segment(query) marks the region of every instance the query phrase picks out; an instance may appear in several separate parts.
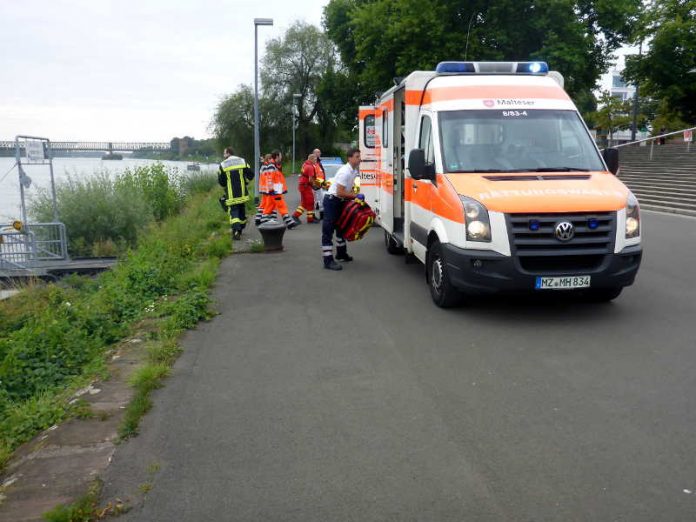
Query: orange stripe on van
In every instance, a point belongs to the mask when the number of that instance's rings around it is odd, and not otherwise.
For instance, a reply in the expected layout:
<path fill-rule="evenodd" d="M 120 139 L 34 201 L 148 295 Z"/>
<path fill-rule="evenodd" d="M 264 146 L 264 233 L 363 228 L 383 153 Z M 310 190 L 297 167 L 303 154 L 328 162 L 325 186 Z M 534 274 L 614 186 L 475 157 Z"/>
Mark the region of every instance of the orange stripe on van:
<path fill-rule="evenodd" d="M 417 205 L 426 210 L 432 211 L 437 216 L 459 223 L 464 223 L 463 206 L 459 197 L 446 176 L 439 174 L 437 176 L 437 186 L 428 181 L 416 180 L 407 177 L 404 181 L 405 192 L 404 196 L 405 200 Z M 414 190 L 414 185 L 417 185 L 417 190 Z"/>
<path fill-rule="evenodd" d="M 379 107 L 382 111 L 385 110 L 392 111 L 394 107 L 394 98 L 392 97 L 382 102 Z"/>
<path fill-rule="evenodd" d="M 409 105 L 422 105 L 427 105 L 432 103 L 464 99 L 550 99 L 571 100 L 562 88 L 553 86 L 545 86 L 483 85 L 476 86 L 464 86 L 429 88 L 425 92 L 414 90 L 406 91 L 405 101 Z"/>
<path fill-rule="evenodd" d="M 359 119 L 362 120 L 367 116 L 372 115 L 374 115 L 374 109 L 363 109 L 359 110 Z"/>
<path fill-rule="evenodd" d="M 525 213 L 532 212 L 547 213 L 570 212 L 602 212 L 619 210 L 625 206 L 628 190 L 616 177 L 606 172 L 591 172 L 588 180 L 527 180 L 498 182 L 489 180 L 487 176 L 476 174 L 452 173 L 445 175 L 455 192 L 474 198 L 483 204 L 488 210 L 506 213 Z"/>
<path fill-rule="evenodd" d="M 421 101 L 423 96 L 423 91 L 419 90 L 406 90 L 404 98 L 406 105 L 417 105 L 417 106 L 421 105 Z"/>

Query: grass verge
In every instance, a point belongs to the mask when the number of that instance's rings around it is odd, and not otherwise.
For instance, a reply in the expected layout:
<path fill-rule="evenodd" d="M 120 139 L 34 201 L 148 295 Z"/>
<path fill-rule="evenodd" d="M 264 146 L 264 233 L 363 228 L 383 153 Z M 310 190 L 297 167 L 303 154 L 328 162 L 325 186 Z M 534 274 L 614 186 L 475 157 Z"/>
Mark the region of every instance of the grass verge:
<path fill-rule="evenodd" d="M 121 503 L 113 503 L 103 507 L 100 506 L 100 497 L 103 487 L 103 483 L 99 480 L 95 480 L 91 485 L 87 493 L 82 497 L 73 503 L 65 505 L 59 505 L 44 514 L 43 518 L 49 522 L 88 522 L 122 514 L 128 511 L 128 506 Z"/>
<path fill-rule="evenodd" d="M 56 507 L 44 514 L 44 518 L 49 522 L 88 522 L 94 519 L 95 512 L 98 508 L 102 485 L 101 481 L 95 481 L 90 488 L 87 494 L 86 494 L 75 502 L 69 505 L 60 505 Z"/>
<path fill-rule="evenodd" d="M 139 419 L 150 407 L 150 394 L 167 374 L 178 353 L 177 339 L 181 332 L 210 316 L 208 290 L 214 281 L 221 258 L 230 253 L 231 245 L 226 222 L 217 202 L 218 189 L 190 197 L 181 213 L 149 226 L 140 236 L 136 247 L 122 256 L 114 269 L 94 279 L 74 277 L 57 284 L 28 290 L 26 295 L 0 303 L 0 468 L 5 464 L 16 447 L 32 438 L 36 433 L 70 416 L 80 414 L 67 404 L 76 389 L 105 373 L 105 353 L 110 346 L 126 337 L 134 325 L 143 320 L 154 321 L 155 327 L 147 344 L 147 364 L 133 375 L 132 382 L 137 395 L 128 410 L 120 435 L 126 437 L 136 433 Z"/>

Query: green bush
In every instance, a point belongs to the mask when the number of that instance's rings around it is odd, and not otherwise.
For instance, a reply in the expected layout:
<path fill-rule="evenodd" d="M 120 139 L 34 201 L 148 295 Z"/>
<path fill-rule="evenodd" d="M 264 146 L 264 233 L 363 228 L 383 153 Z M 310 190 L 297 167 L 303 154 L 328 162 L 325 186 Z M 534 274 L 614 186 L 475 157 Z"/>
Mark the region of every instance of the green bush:
<path fill-rule="evenodd" d="M 69 253 L 74 256 L 91 256 L 93 245 L 109 241 L 122 246 L 134 245 L 139 231 L 152 221 L 154 217 L 144 193 L 134 185 L 125 183 L 117 185 L 107 173 L 100 173 L 85 179 L 78 179 L 71 176 L 56 185 L 57 204 L 60 220 L 65 223 L 69 242 Z M 35 197 L 30 206 L 30 213 L 35 221 L 44 222 L 53 221 L 53 212 L 50 192 L 43 190 Z"/>
<path fill-rule="evenodd" d="M 226 225 L 217 205 L 217 193 L 213 191 L 192 197 L 182 213 L 160 223 L 152 222 L 138 240 L 137 248 L 126 252 L 113 269 L 93 279 L 71 277 L 60 284 L 32 290 L 28 297 L 16 297 L 0 305 L 0 467 L 11 449 L 60 418 L 63 408 L 57 398 L 68 388 L 103 367 L 103 353 L 107 347 L 125 336 L 133 323 L 146 317 L 161 317 L 161 331 L 171 338 L 209 314 L 207 289 L 213 282 L 220 258 L 230 252 L 230 239 L 222 232 Z M 217 218 L 218 229 L 211 231 L 208 225 Z"/>
<path fill-rule="evenodd" d="M 218 186 L 217 174 L 215 172 L 207 171 L 201 171 L 188 174 L 182 178 L 181 187 L 185 195 L 194 195 L 200 193 L 206 193 Z"/>
<path fill-rule="evenodd" d="M 153 217 L 156 221 L 161 221 L 178 213 L 183 205 L 183 193 L 181 189 L 181 180 L 177 169 L 168 169 L 161 163 L 130 169 L 126 169 L 122 175 L 117 177 L 114 184 L 115 192 L 123 191 L 127 193 L 134 191 L 139 192 L 143 195 Z"/>
<path fill-rule="evenodd" d="M 84 179 L 71 176 L 56 185 L 57 204 L 60 220 L 65 223 L 69 242 L 69 252 L 74 256 L 112 256 L 135 245 L 139 234 L 150 222 L 163 220 L 179 213 L 185 202 L 186 196 L 208 191 L 204 189 L 212 183 L 199 174 L 194 178 L 181 178 L 176 168 L 170 169 L 159 163 L 151 165 L 127 169 L 122 174 L 112 178 L 107 172 L 101 172 Z M 49 191 L 42 189 L 30 204 L 30 214 L 35 221 L 44 222 L 53 221 L 52 199 Z"/>

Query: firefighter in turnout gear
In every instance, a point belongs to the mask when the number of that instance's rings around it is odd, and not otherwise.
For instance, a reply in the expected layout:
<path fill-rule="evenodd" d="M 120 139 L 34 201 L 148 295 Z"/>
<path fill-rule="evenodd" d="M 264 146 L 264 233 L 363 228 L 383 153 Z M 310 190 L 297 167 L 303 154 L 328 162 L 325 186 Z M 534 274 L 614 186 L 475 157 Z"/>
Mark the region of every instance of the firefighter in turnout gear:
<path fill-rule="evenodd" d="M 315 154 L 310 154 L 304 163 L 299 177 L 298 188 L 301 200 L 299 205 L 293 215 L 294 220 L 299 220 L 303 213 L 307 212 L 307 223 L 316 223 L 314 209 L 315 204 L 313 187 L 316 185 L 318 176 L 322 172 L 317 164 Z"/>
<path fill-rule="evenodd" d="M 219 183 L 225 190 L 224 202 L 221 197 L 221 202 L 229 214 L 230 223 L 232 231 L 232 237 L 236 240 L 240 239 L 247 222 L 246 215 L 246 203 L 250 199 L 247 182 L 253 180 L 254 174 L 252 170 L 244 159 L 233 155 L 232 147 L 226 147 L 223 152 L 224 160 L 220 163 L 218 178 Z"/>

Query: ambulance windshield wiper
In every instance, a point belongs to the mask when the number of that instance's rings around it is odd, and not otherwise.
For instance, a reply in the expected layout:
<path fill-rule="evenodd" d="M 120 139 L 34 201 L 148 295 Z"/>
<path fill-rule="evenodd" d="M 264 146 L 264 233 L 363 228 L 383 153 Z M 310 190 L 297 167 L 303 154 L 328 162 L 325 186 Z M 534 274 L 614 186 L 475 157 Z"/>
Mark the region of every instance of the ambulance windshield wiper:
<path fill-rule="evenodd" d="M 530 170 L 526 169 L 504 169 L 496 168 L 494 169 L 484 169 L 462 170 L 455 170 L 450 172 L 457 173 L 508 173 L 527 172 Z"/>
<path fill-rule="evenodd" d="M 574 167 L 541 167 L 539 168 L 529 169 L 530 172 L 567 172 L 574 171 L 587 172 L 591 169 L 580 168 Z"/>
<path fill-rule="evenodd" d="M 514 173 L 537 172 L 572 172 L 570 171 L 588 172 L 589 169 L 570 167 L 540 167 L 538 168 L 501 169 L 499 168 L 491 169 L 483 169 L 461 170 L 452 170 L 451 173 Z"/>

